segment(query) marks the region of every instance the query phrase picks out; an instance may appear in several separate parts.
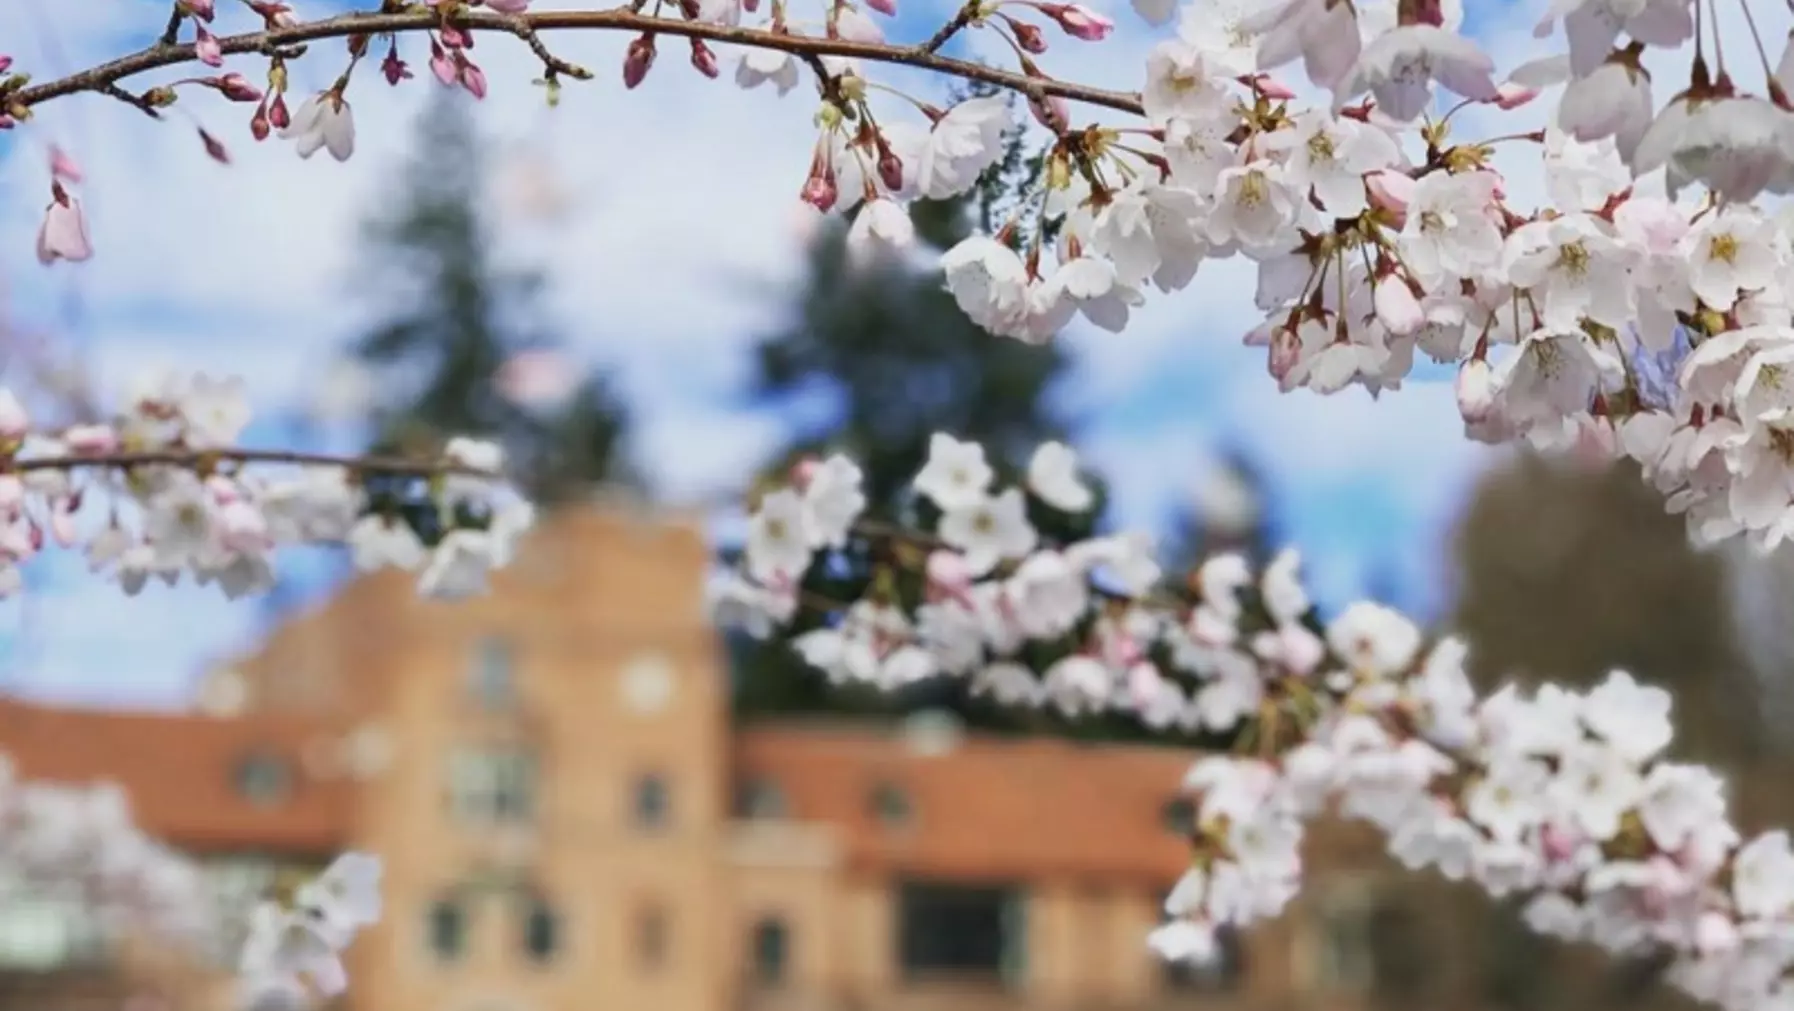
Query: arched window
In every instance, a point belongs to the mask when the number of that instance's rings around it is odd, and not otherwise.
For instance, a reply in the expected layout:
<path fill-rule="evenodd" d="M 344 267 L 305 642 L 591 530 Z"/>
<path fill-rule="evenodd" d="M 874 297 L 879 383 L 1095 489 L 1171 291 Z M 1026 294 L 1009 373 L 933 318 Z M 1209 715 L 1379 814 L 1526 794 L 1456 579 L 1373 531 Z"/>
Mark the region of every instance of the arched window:
<path fill-rule="evenodd" d="M 649 830 L 658 830 L 664 828 L 670 819 L 670 800 L 668 787 L 664 779 L 656 774 L 646 774 L 637 779 L 634 794 L 634 818 L 638 827 Z"/>
<path fill-rule="evenodd" d="M 751 949 L 753 980 L 758 986 L 771 987 L 781 985 L 785 980 L 789 956 L 789 931 L 784 922 L 776 916 L 768 916 L 754 923 L 751 936 Z"/>
<path fill-rule="evenodd" d="M 529 894 L 521 902 L 522 918 L 522 942 L 525 953 L 531 961 L 542 963 L 552 960 L 558 950 L 560 929 L 559 918 L 554 909 L 543 895 Z"/>
<path fill-rule="evenodd" d="M 898 785 L 886 782 L 875 786 L 870 797 L 870 804 L 874 817 L 883 824 L 890 827 L 900 827 L 911 821 L 914 812 L 909 796 Z"/>
<path fill-rule="evenodd" d="M 460 896 L 452 894 L 438 899 L 431 907 L 428 917 L 429 944 L 432 951 L 439 960 L 446 962 L 456 961 L 464 954 L 467 934 L 466 911 L 464 903 Z"/>

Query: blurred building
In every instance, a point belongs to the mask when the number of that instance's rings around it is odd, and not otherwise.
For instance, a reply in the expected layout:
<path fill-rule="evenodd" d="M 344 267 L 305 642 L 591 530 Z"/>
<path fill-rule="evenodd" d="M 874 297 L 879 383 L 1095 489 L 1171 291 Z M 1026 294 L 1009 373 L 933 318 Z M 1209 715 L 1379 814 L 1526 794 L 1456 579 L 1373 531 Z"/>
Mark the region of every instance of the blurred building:
<path fill-rule="evenodd" d="M 386 917 L 352 949 L 350 1005 L 368 1011 L 894 1011 L 905 1009 L 1357 1008 L 1375 973 L 1367 940 L 1383 923 L 1367 879 L 1323 875 L 1296 915 L 1228 945 L 1228 959 L 1210 972 L 1169 971 L 1143 945 L 1165 894 L 1187 864 L 1188 804 L 1176 796 L 1191 755 L 1170 750 L 966 737 L 947 727 L 781 723 L 731 727 L 721 649 L 702 608 L 711 555 L 699 527 L 598 509 L 564 511 L 537 533 L 494 594 L 454 606 L 420 600 L 404 576 L 366 578 L 273 634 L 262 652 L 214 678 L 202 697 L 229 702 L 235 714 L 179 717 L 113 716 L 6 707 L 0 740 L 31 776 L 122 781 L 146 827 L 207 861 L 225 894 L 242 901 L 353 846 L 386 858 Z M 1360 864 L 1369 840 L 1339 835 L 1314 862 Z M 5 950 L 15 909 L 0 909 L 0 962 Z M 72 948 L 65 959 L 37 958 L 41 972 L 77 964 Z"/>

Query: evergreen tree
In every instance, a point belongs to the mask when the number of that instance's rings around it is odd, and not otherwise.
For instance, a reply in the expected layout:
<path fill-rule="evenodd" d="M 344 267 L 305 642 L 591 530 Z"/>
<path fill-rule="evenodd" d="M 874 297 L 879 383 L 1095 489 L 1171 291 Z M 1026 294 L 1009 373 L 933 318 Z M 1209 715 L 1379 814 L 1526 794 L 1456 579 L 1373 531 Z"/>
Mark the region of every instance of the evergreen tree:
<path fill-rule="evenodd" d="M 596 481 L 632 479 L 622 456 L 627 416 L 605 378 L 593 373 L 576 382 L 566 401 L 544 408 L 516 403 L 501 391 L 500 370 L 522 352 L 552 350 L 558 343 L 539 311 L 544 280 L 540 272 L 502 267 L 491 254 L 496 234 L 482 207 L 489 170 L 467 97 L 458 89 L 438 89 L 419 126 L 414 161 L 403 175 L 402 198 L 368 223 L 364 284 L 390 302 L 389 314 L 355 346 L 358 355 L 390 378 L 399 398 L 378 408 L 372 421 L 381 448 L 427 447 L 455 434 L 476 434 L 502 441 L 521 486 L 538 501 L 549 503 L 575 496 Z"/>

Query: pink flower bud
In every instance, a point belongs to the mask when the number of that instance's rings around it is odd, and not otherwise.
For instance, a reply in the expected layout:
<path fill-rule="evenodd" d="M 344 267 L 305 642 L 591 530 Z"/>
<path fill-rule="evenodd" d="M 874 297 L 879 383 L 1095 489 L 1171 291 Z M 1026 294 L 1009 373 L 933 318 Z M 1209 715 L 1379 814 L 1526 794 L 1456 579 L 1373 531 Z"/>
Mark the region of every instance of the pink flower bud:
<path fill-rule="evenodd" d="M 1281 383 L 1301 360 L 1301 340 L 1292 326 L 1278 326 L 1272 330 L 1269 343 L 1268 368 L 1270 375 Z"/>
<path fill-rule="evenodd" d="M 838 190 L 832 170 L 820 175 L 813 175 L 807 179 L 800 193 L 800 199 L 825 214 L 833 208 L 838 198 Z"/>
<path fill-rule="evenodd" d="M 9 55 L 0 54 L 0 73 L 3 73 L 10 69 L 13 63 L 13 58 Z"/>
<path fill-rule="evenodd" d="M 74 184 L 80 184 L 85 176 L 78 164 L 62 147 L 52 144 L 49 151 L 49 162 L 53 180 L 57 180 Z"/>
<path fill-rule="evenodd" d="M 1401 227 L 1405 221 L 1406 211 L 1416 186 L 1415 180 L 1405 173 L 1394 170 L 1384 169 L 1370 173 L 1366 178 L 1368 195 L 1372 205 L 1395 218 L 1395 227 Z"/>
<path fill-rule="evenodd" d="M 1274 101 L 1280 101 L 1293 99 L 1297 96 L 1291 89 L 1265 74 L 1261 73 L 1242 79 L 1264 97 Z"/>
<path fill-rule="evenodd" d="M 706 77 L 713 79 L 719 77 L 720 69 L 715 53 L 705 43 L 702 39 L 692 38 L 690 60 L 693 67 Z"/>
<path fill-rule="evenodd" d="M 632 89 L 640 85 L 645 79 L 654 61 L 656 54 L 655 40 L 652 34 L 645 33 L 630 42 L 627 49 L 623 69 L 623 78 L 626 88 Z"/>
<path fill-rule="evenodd" d="M 0 439 L 15 441 L 23 438 L 29 432 L 29 417 L 22 404 L 10 390 L 0 388 Z"/>
<path fill-rule="evenodd" d="M 58 259 L 79 262 L 89 259 L 93 252 L 89 238 L 85 216 L 78 201 L 68 195 L 59 182 L 52 184 L 53 200 L 47 208 L 37 238 L 37 254 L 40 262 L 47 265 Z"/>
<path fill-rule="evenodd" d="M 926 576 L 929 587 L 943 595 L 958 598 L 969 593 L 973 577 L 964 557 L 957 552 L 948 550 L 936 550 L 929 555 L 926 564 Z"/>
<path fill-rule="evenodd" d="M 284 99 L 284 95 L 276 95 L 269 109 L 268 121 L 276 130 L 285 130 L 291 125 L 290 113 Z"/>
<path fill-rule="evenodd" d="M 526 12 L 531 0 L 485 0 L 486 6 L 497 12 L 507 14 L 520 14 Z"/>
<path fill-rule="evenodd" d="M 11 115 L 0 114 L 0 130 L 10 130 L 14 128 L 16 122 Z"/>
<path fill-rule="evenodd" d="M 445 51 L 441 45 L 433 42 L 431 50 L 430 67 L 438 81 L 445 86 L 452 86 L 457 82 L 459 74 L 454 62 Z"/>
<path fill-rule="evenodd" d="M 1455 383 L 1457 400 L 1461 415 L 1466 422 L 1476 424 L 1488 418 L 1494 406 L 1495 390 L 1492 370 L 1486 361 L 1480 358 L 1471 358 L 1462 364 Z"/>
<path fill-rule="evenodd" d="M 63 438 L 71 453 L 78 455 L 88 455 L 109 453 L 115 451 L 119 446 L 118 434 L 111 426 L 95 424 L 73 426 L 64 432 Z"/>
<path fill-rule="evenodd" d="M 219 40 L 202 26 L 196 25 L 195 55 L 200 62 L 210 67 L 220 67 L 223 63 L 223 53 Z"/>
<path fill-rule="evenodd" d="M 458 28 L 447 26 L 440 29 L 439 36 L 442 45 L 452 50 L 471 49 L 474 44 L 472 35 Z"/>
<path fill-rule="evenodd" d="M 1007 21 L 1013 31 L 1018 45 L 1026 52 L 1037 55 L 1047 53 L 1048 45 L 1044 34 L 1037 26 L 1011 18 Z"/>
<path fill-rule="evenodd" d="M 1057 133 L 1063 133 L 1069 126 L 1069 106 L 1063 98 L 1058 96 L 1045 96 L 1044 102 L 1031 98 L 1029 102 L 1029 109 L 1038 123 Z"/>
<path fill-rule="evenodd" d="M 220 140 L 201 127 L 198 132 L 208 156 L 218 163 L 225 165 L 231 164 L 231 159 L 227 150 Z"/>
<path fill-rule="evenodd" d="M 903 172 L 904 166 L 900 157 L 888 147 L 881 149 L 877 164 L 877 170 L 880 180 L 889 191 L 902 190 L 904 183 Z"/>
<path fill-rule="evenodd" d="M 250 130 L 255 140 L 262 141 L 268 137 L 271 131 L 266 103 L 261 103 L 258 108 L 250 123 Z"/>
<path fill-rule="evenodd" d="M 476 100 L 483 99 L 487 93 L 488 81 L 481 68 L 470 60 L 464 60 L 460 72 L 459 78 L 462 85 Z"/>
<path fill-rule="evenodd" d="M 1039 9 L 1057 22 L 1063 30 L 1074 37 L 1086 41 L 1103 41 L 1114 29 L 1114 22 L 1102 15 L 1079 4 L 1041 4 Z"/>
<path fill-rule="evenodd" d="M 807 489 L 816 472 L 820 466 L 820 462 L 814 455 L 806 455 L 798 460 L 791 468 L 791 480 L 796 489 L 800 491 Z"/>
<path fill-rule="evenodd" d="M 390 85 L 396 86 L 401 80 L 410 79 L 413 75 L 407 64 L 400 58 L 395 47 L 390 48 L 388 53 L 381 63 L 381 72 Z"/>
<path fill-rule="evenodd" d="M 896 16 L 898 11 L 896 0 L 867 0 L 866 5 L 872 9 L 886 16 Z"/>
<path fill-rule="evenodd" d="M 1511 110 L 1527 104 L 1540 94 L 1538 90 L 1509 82 L 1505 82 L 1498 87 L 1494 103 L 1503 110 Z"/>
<path fill-rule="evenodd" d="M 1390 275 L 1375 283 L 1373 289 L 1373 308 L 1378 319 L 1391 334 L 1398 336 L 1407 336 L 1420 329 L 1427 321 L 1422 307 L 1410 288 L 1400 278 Z"/>
<path fill-rule="evenodd" d="M 235 72 L 228 72 L 216 79 L 216 88 L 228 99 L 238 102 L 260 102 L 264 93 L 248 81 L 242 74 Z"/>
<path fill-rule="evenodd" d="M 179 6 L 192 16 L 209 23 L 215 15 L 215 0 L 179 0 Z"/>

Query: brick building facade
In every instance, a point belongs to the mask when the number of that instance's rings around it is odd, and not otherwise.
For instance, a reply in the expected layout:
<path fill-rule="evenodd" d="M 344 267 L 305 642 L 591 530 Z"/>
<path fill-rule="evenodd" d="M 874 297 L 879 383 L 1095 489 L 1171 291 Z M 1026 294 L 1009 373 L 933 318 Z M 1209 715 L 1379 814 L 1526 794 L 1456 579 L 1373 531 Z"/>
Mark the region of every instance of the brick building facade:
<path fill-rule="evenodd" d="M 1295 915 L 1239 941 L 1227 966 L 1199 976 L 1166 972 L 1142 944 L 1186 858 L 1174 793 L 1192 756 L 1167 750 L 908 733 L 886 727 L 792 723 L 731 726 L 721 647 L 701 608 L 710 553 L 697 526 L 597 510 L 563 513 L 537 533 L 491 595 L 455 605 L 420 601 L 402 576 L 365 578 L 275 633 L 258 654 L 215 676 L 207 695 L 235 697 L 234 716 L 139 716 L 0 707 L 0 744 L 30 777 L 120 780 L 146 828 L 207 862 L 222 891 L 243 898 L 353 846 L 386 858 L 386 918 L 353 948 L 351 1006 L 369 1011 L 872 1011 L 1041 1007 L 1074 1011 L 1214 1007 L 1351 1007 L 1366 984 L 1356 879 L 1331 874 Z M 1357 841 L 1343 834 L 1317 859 L 1321 868 L 1361 862 Z"/>

